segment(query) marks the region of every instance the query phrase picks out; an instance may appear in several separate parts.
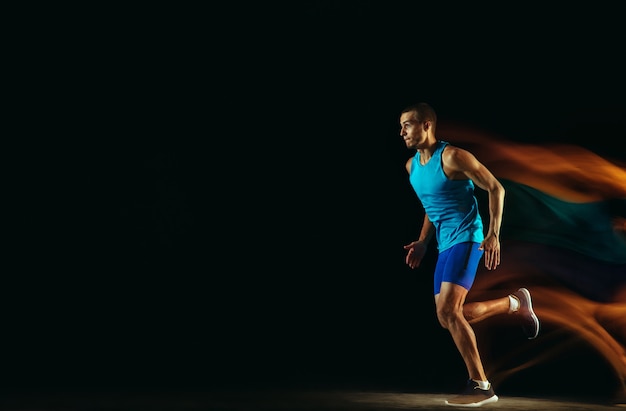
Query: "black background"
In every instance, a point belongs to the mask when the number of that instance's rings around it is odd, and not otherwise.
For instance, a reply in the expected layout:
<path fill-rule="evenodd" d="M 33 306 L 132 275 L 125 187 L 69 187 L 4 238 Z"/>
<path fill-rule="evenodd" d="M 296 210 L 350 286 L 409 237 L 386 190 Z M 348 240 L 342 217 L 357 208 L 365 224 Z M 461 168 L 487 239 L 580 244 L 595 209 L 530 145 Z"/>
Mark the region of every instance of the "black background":
<path fill-rule="evenodd" d="M 350 386 L 385 386 L 414 390 L 452 390 L 466 379 L 464 367 L 446 331 L 436 324 L 431 288 L 432 251 L 424 269 L 410 270 L 403 263 L 403 245 L 416 238 L 421 220 L 417 201 L 406 179 L 404 163 L 410 154 L 398 134 L 398 112 L 411 102 L 428 101 L 438 110 L 440 122 L 455 122 L 493 132 L 513 141 L 574 143 L 610 157 L 625 159 L 626 115 L 623 46 L 626 34 L 617 8 L 606 5 L 547 7 L 525 3 L 479 8 L 468 3 L 434 6 L 417 2 L 373 4 L 304 1 L 283 4 L 241 3 L 232 6 L 106 5 L 84 7 L 40 6 L 14 14 L 24 24 L 14 32 L 17 57 L 13 60 L 21 88 L 13 104 L 24 117 L 18 136 L 21 155 L 10 172 L 17 187 L 15 220 L 17 229 L 8 253 L 18 261 L 5 269 L 3 385 L 12 389 L 205 389 L 245 385 Z M 590 389 L 604 394 L 616 387 L 610 368 L 591 350 L 580 346 L 515 378 L 502 389 L 558 394 L 568 392 L 571 375 L 586 366 Z M 547 388 L 535 381 L 564 382 Z"/>

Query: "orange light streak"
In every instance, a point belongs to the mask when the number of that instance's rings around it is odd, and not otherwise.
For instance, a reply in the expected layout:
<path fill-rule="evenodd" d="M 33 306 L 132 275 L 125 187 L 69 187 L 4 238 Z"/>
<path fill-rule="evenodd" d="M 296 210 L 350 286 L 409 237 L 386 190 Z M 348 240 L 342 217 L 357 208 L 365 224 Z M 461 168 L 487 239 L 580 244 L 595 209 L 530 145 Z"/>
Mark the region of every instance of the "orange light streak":
<path fill-rule="evenodd" d="M 533 244 L 524 252 L 516 252 L 516 243 L 510 244 L 503 238 L 502 249 L 503 263 L 495 273 L 483 273 L 480 268 L 471 295 L 471 299 L 487 298 L 497 290 L 513 290 L 520 286 L 528 287 L 532 292 L 535 310 L 545 328 L 560 330 L 578 338 L 605 358 L 617 378 L 619 389 L 615 396 L 626 399 L 626 267 L 624 267 L 624 281 L 615 290 L 610 301 L 594 301 L 575 292 L 561 282 L 554 280 L 541 264 L 528 261 L 528 249 L 541 247 L 545 255 L 550 256 L 550 248 L 539 244 Z M 616 161 L 610 161 L 586 149 L 574 145 L 560 144 L 533 145 L 508 141 L 483 132 L 456 125 L 441 125 L 437 131 L 446 140 L 470 151 L 493 172 L 495 176 L 530 186 L 563 201 L 579 203 L 626 199 L 626 166 Z M 556 347 L 550 335 L 539 335 L 536 344 L 546 343 L 544 352 L 530 361 L 510 367 L 510 358 L 495 359 L 491 370 L 493 382 L 501 381 L 519 371 L 555 357 L 568 348 L 565 343 Z M 612 219 L 615 230 L 625 230 L 626 224 L 623 216 L 616 216 Z M 589 242 L 595 241 L 590 232 Z"/>

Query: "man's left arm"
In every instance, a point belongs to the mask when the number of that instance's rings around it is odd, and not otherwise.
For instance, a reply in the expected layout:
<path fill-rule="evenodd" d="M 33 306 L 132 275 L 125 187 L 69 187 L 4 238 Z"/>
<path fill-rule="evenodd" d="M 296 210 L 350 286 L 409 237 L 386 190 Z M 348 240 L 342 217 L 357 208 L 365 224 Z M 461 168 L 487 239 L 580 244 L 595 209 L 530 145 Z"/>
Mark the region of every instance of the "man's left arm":
<path fill-rule="evenodd" d="M 499 237 L 503 215 L 505 190 L 497 178 L 481 163 L 476 158 L 472 153 L 462 149 L 457 148 L 451 152 L 447 160 L 448 166 L 452 169 L 462 173 L 473 181 L 475 185 L 484 190 L 488 193 L 489 205 L 489 226 L 481 247 L 485 252 L 485 264 L 488 269 L 495 269 L 500 263 L 500 244 Z"/>

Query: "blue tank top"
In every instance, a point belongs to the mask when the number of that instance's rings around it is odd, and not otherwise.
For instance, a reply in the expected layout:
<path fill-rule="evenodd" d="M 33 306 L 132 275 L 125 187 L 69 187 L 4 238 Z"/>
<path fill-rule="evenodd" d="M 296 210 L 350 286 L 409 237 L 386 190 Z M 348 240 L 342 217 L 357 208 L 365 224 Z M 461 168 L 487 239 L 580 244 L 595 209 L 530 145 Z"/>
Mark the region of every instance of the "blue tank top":
<path fill-rule="evenodd" d="M 448 179 L 442 169 L 442 152 L 449 143 L 444 141 L 438 141 L 431 159 L 424 165 L 420 165 L 420 153 L 417 152 L 412 161 L 409 178 L 411 184 L 436 230 L 439 253 L 459 243 L 471 241 L 479 243 L 483 241 L 484 237 L 482 220 L 479 212 L 477 199 L 474 195 L 474 185 L 471 179 L 454 180 Z"/>

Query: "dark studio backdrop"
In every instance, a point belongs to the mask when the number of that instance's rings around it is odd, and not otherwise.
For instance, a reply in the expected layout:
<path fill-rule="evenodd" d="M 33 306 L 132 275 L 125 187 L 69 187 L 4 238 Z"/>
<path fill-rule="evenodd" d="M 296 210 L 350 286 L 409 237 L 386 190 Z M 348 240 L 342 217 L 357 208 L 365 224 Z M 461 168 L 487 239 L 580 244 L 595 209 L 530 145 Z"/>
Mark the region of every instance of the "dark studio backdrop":
<path fill-rule="evenodd" d="M 467 376 L 449 335 L 437 325 L 432 296 L 433 249 L 421 270 L 410 270 L 403 264 L 403 245 L 417 237 L 422 215 L 403 168 L 409 153 L 398 134 L 398 112 L 411 102 L 428 101 L 437 109 L 441 123 L 454 122 L 492 131 L 515 141 L 577 143 L 598 153 L 625 160 L 626 117 L 624 67 L 620 54 L 625 34 L 613 8 L 538 10 L 528 4 L 493 10 L 446 9 L 412 3 L 376 5 L 301 1 L 296 5 L 244 5 L 242 9 L 157 6 L 124 8 L 105 6 L 74 11 L 71 19 L 60 10 L 31 9 L 26 20 L 38 28 L 20 37 L 37 56 L 27 75 L 50 121 L 32 137 L 30 165 L 20 179 L 33 182 L 25 191 L 17 253 L 23 263 L 6 274 L 3 384 L 8 390 L 183 389 L 248 386 L 370 386 L 412 390 L 455 390 Z M 598 393 L 611 393 L 612 371 L 592 350 L 581 347 L 527 372 L 505 388 L 522 393 L 566 394 L 572 373 L 586 367 Z M 544 390 L 528 382 L 545 379 L 565 382 Z M 51 22 L 45 18 L 49 10 L 66 17 Z"/>

